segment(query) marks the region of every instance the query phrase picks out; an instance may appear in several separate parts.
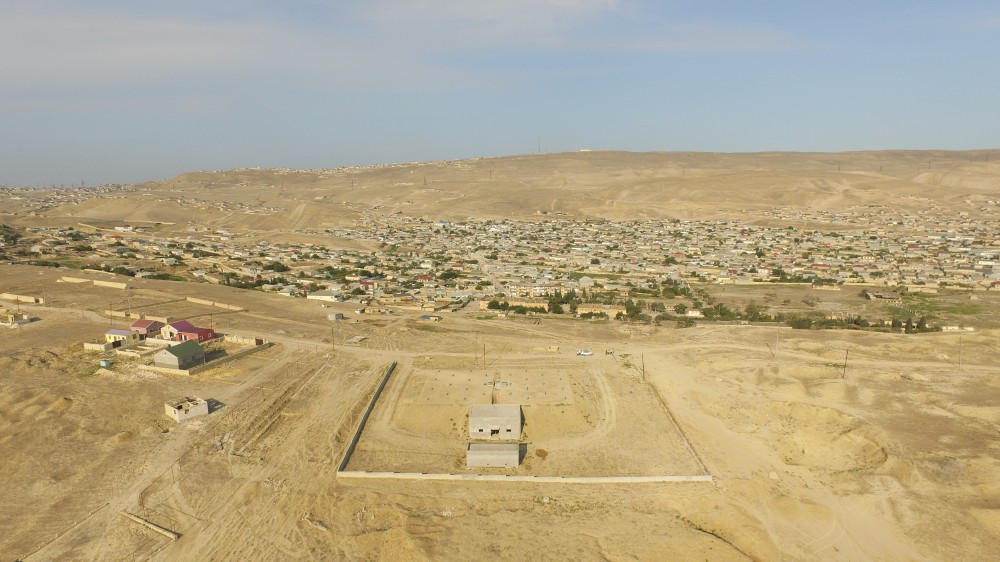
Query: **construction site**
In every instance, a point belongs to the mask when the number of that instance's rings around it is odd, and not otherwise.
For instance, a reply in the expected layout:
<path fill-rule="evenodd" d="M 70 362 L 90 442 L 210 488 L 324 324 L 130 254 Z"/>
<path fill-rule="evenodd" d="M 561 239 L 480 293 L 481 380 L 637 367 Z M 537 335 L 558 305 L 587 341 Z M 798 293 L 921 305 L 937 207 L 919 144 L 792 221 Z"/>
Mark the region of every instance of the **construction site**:
<path fill-rule="evenodd" d="M 497 438 L 517 441 L 525 446 L 519 467 L 501 473 L 522 476 L 686 476 L 707 474 L 666 408 L 638 371 L 621 366 L 627 357 L 606 356 L 594 361 L 572 356 L 508 354 L 495 357 L 486 369 L 473 367 L 476 357 L 430 356 L 415 357 L 409 365 L 397 369 L 380 396 L 347 469 L 353 471 L 427 473 L 460 473 L 465 471 L 468 440 Z M 496 426 L 494 435 L 470 429 L 470 421 L 481 404 L 493 404 L 496 410 L 508 405 L 523 413 L 523 421 L 511 435 L 512 424 Z"/>

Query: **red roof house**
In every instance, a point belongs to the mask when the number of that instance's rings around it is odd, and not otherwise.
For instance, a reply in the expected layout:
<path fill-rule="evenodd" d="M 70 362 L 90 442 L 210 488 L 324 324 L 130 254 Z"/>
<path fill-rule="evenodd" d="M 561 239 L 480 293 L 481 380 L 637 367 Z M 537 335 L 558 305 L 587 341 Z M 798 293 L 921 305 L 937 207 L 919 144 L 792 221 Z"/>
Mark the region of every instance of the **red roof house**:
<path fill-rule="evenodd" d="M 213 329 L 197 327 L 186 321 L 177 321 L 164 326 L 161 330 L 161 335 L 164 339 L 168 339 L 176 341 L 185 341 L 194 340 L 201 343 L 215 339 L 215 333 Z"/>
<path fill-rule="evenodd" d="M 131 330 L 137 332 L 145 338 L 151 335 L 158 335 L 164 326 L 164 324 L 158 321 L 145 319 L 140 319 L 132 323 L 129 328 Z"/>

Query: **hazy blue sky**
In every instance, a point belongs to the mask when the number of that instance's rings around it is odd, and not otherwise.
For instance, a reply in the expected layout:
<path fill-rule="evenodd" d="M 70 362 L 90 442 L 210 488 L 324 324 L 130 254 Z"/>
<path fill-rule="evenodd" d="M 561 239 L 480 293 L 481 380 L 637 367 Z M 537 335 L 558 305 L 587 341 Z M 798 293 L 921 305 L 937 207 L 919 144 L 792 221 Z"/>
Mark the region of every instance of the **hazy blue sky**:
<path fill-rule="evenodd" d="M 828 151 L 893 148 L 1000 148 L 1000 3 L 981 1 L 861 1 L 417 0 L 322 1 L 318 0 L 0 0 L 0 184 L 92 184 L 167 178 L 184 171 L 254 166 L 313 167 L 533 153 L 540 139 L 543 152 L 589 149 L 743 151 L 775 150 Z"/>

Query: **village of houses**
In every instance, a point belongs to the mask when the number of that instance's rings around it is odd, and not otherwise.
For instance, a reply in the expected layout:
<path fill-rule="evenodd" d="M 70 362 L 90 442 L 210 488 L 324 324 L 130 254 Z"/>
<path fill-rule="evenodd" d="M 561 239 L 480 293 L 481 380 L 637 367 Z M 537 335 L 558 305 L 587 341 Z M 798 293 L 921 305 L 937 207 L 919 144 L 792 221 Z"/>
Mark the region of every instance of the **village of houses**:
<path fill-rule="evenodd" d="M 183 234 L 162 234 L 160 224 L 71 225 L 31 228 L 4 236 L 2 251 L 7 260 L 18 263 L 97 269 L 135 277 L 210 282 L 323 301 L 357 302 L 357 314 L 377 313 L 400 307 L 420 310 L 437 320 L 436 312 L 474 301 L 483 309 L 500 302 L 503 310 L 565 313 L 635 319 L 628 306 L 631 300 L 655 298 L 669 285 L 675 298 L 680 287 L 798 283 L 829 290 L 871 287 L 869 298 L 896 300 L 904 293 L 934 293 L 940 290 L 980 291 L 1000 288 L 1000 243 L 986 222 L 934 207 L 911 213 L 874 204 L 838 212 L 776 208 L 767 216 L 788 226 L 755 226 L 732 220 L 646 220 L 642 221 L 572 220 L 557 216 L 540 216 L 533 220 L 430 221 L 398 214 L 385 215 L 369 212 L 351 228 L 305 229 L 299 233 L 314 240 L 329 237 L 356 241 L 367 249 L 331 249 L 321 243 L 268 240 L 223 229 L 189 228 Z M 710 297 L 652 309 L 649 318 L 712 316 Z M 55 196 L 82 190 L 53 190 Z M 115 197 L 115 190 L 108 187 L 103 196 Z"/>

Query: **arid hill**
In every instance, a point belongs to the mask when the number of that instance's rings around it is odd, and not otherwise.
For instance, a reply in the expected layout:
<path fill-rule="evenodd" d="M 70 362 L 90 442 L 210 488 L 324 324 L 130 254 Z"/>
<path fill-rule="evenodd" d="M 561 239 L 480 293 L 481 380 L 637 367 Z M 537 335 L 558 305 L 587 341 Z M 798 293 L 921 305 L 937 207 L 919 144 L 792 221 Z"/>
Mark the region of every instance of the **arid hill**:
<path fill-rule="evenodd" d="M 976 214 L 977 204 L 1000 194 L 1000 150 L 976 151 L 881 151 L 834 153 L 677 153 L 577 152 L 317 170 L 253 169 L 186 173 L 170 180 L 140 184 L 123 199 L 93 199 L 80 204 L 51 206 L 37 219 L 71 216 L 87 219 L 143 221 L 266 231 L 329 227 L 351 223 L 360 213 L 401 213 L 430 219 L 511 218 L 560 213 L 574 217 L 618 220 L 649 218 L 743 218 L 746 211 L 764 211 L 777 207 L 800 207 L 834 212 L 867 205 L 890 205 L 895 208 L 924 209 L 931 203 Z"/>

